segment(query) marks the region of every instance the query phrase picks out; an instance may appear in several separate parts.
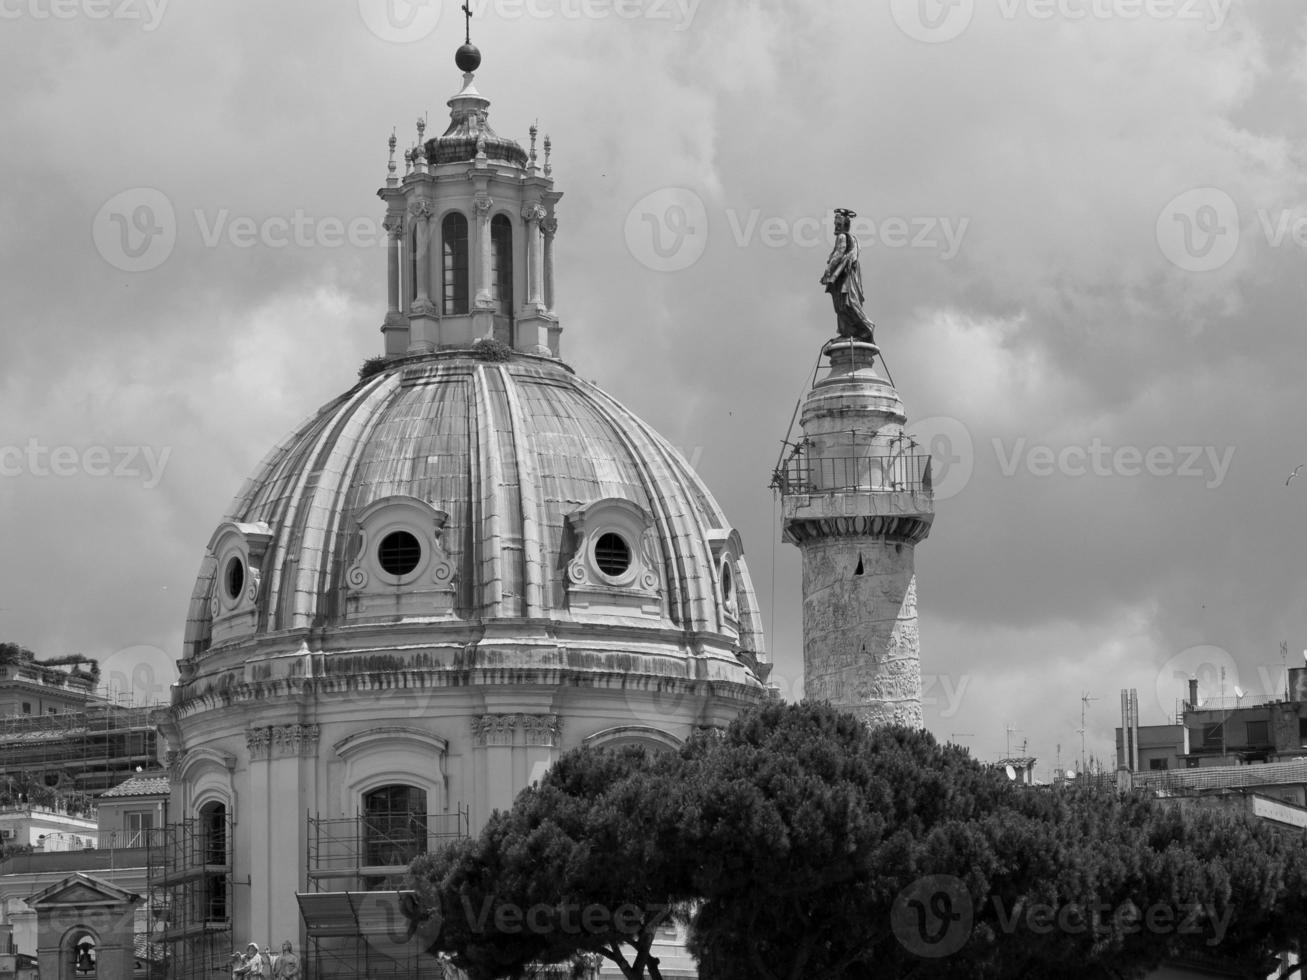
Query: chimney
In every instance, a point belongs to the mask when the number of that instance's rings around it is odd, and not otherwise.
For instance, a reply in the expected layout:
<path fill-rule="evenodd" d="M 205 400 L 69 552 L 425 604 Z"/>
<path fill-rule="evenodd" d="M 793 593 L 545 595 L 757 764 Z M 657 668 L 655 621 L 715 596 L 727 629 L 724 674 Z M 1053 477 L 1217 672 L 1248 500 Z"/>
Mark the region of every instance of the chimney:
<path fill-rule="evenodd" d="M 1197 678 L 1191 678 L 1188 682 L 1189 693 L 1188 704 L 1189 710 L 1195 710 L 1198 706 L 1198 682 Z"/>

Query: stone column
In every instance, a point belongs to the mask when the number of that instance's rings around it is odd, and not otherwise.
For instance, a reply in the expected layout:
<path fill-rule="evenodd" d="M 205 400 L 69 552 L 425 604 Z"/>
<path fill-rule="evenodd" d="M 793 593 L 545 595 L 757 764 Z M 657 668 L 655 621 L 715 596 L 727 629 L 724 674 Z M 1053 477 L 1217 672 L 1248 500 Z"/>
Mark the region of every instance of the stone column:
<path fill-rule="evenodd" d="M 538 204 L 528 204 L 523 207 L 521 214 L 526 228 L 527 290 L 527 306 L 534 312 L 541 310 L 544 304 L 543 297 L 543 247 L 541 236 L 540 221 L 545 217 L 546 211 Z"/>
<path fill-rule="evenodd" d="M 490 226 L 492 209 L 495 202 L 488 195 L 478 194 L 474 201 L 476 216 L 475 224 L 477 239 L 477 260 L 474 278 L 477 285 L 474 307 L 492 310 L 493 302 L 491 294 L 490 272 L 492 260 Z"/>
<path fill-rule="evenodd" d="M 933 499 L 926 473 L 925 449 L 914 455 L 902 428 L 907 419 L 895 388 L 873 371 L 877 348 L 867 343 L 839 340 L 826 345 L 831 371 L 809 393 L 802 408 L 803 454 L 791 463 L 782 480 L 783 537 L 803 551 L 804 686 L 806 696 L 856 714 L 869 724 L 898 723 L 918 728 L 923 724 L 914 547 L 928 535 L 933 519 Z"/>
<path fill-rule="evenodd" d="M 391 213 L 385 219 L 383 225 L 387 233 L 387 292 L 388 308 L 382 328 L 385 355 L 390 356 L 401 356 L 409 345 L 409 325 L 402 312 L 401 303 L 402 276 L 401 263 L 401 242 L 403 235 L 403 213 Z"/>
<path fill-rule="evenodd" d="M 416 272 L 416 293 L 409 312 L 410 327 L 409 350 L 416 352 L 434 351 L 437 341 L 437 310 L 431 299 L 431 234 L 430 223 L 433 210 L 430 202 L 424 199 L 411 201 L 408 209 L 409 219 L 415 229 L 414 239 Z"/>
<path fill-rule="evenodd" d="M 554 285 L 554 243 L 557 226 L 557 219 L 549 215 L 539 223 L 544 236 L 543 259 L 544 289 L 544 304 L 547 311 L 552 312 L 555 308 Z"/>

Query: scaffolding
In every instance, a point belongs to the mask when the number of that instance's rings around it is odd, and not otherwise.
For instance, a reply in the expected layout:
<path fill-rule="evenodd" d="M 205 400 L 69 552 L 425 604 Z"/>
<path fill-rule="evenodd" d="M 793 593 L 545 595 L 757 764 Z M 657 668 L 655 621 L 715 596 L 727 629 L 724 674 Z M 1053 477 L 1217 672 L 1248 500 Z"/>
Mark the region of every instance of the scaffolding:
<path fill-rule="evenodd" d="M 307 891 L 297 896 L 306 927 L 308 976 L 315 980 L 364 977 L 443 977 L 442 961 L 427 951 L 428 944 L 416 922 L 418 912 L 415 894 L 403 887 L 408 865 L 416 857 L 469 835 L 469 810 L 461 806 L 454 811 L 436 814 L 413 811 L 359 814 L 352 818 L 307 817 Z"/>
<path fill-rule="evenodd" d="M 138 767 L 148 769 L 157 768 L 157 734 L 149 718 L 159 706 L 123 707 L 107 704 L 82 711 L 40 716 L 19 715 L 0 718 L 0 775 L 24 772 L 38 773 L 54 779 L 59 788 L 93 793 L 108 789 L 134 774 Z"/>
<path fill-rule="evenodd" d="M 197 819 L 189 819 L 151 830 L 147 871 L 148 905 L 147 933 L 150 942 L 160 944 L 164 954 L 152 966 L 151 976 L 171 980 L 198 980 L 230 975 L 232 944 L 232 880 L 231 855 L 232 823 L 224 809 Z"/>

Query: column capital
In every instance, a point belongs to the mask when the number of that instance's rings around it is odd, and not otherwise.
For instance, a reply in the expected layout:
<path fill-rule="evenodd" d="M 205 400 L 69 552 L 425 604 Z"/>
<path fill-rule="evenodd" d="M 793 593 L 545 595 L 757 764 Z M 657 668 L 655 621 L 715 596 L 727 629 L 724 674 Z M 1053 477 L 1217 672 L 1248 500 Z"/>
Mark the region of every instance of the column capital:
<path fill-rule="evenodd" d="M 499 746 L 511 746 L 521 716 L 515 713 L 507 714 L 484 714 L 472 719 L 472 728 L 475 747 Z"/>

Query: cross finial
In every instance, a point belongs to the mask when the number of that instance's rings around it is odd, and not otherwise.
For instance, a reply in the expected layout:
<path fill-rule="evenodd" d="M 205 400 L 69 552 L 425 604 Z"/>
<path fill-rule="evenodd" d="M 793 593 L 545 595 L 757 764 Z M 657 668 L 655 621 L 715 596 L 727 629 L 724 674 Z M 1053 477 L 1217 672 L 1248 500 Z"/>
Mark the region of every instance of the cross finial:
<path fill-rule="evenodd" d="M 465 43 L 470 43 L 470 21 L 472 14 L 469 3 L 464 3 L 461 8 L 465 15 Z"/>

